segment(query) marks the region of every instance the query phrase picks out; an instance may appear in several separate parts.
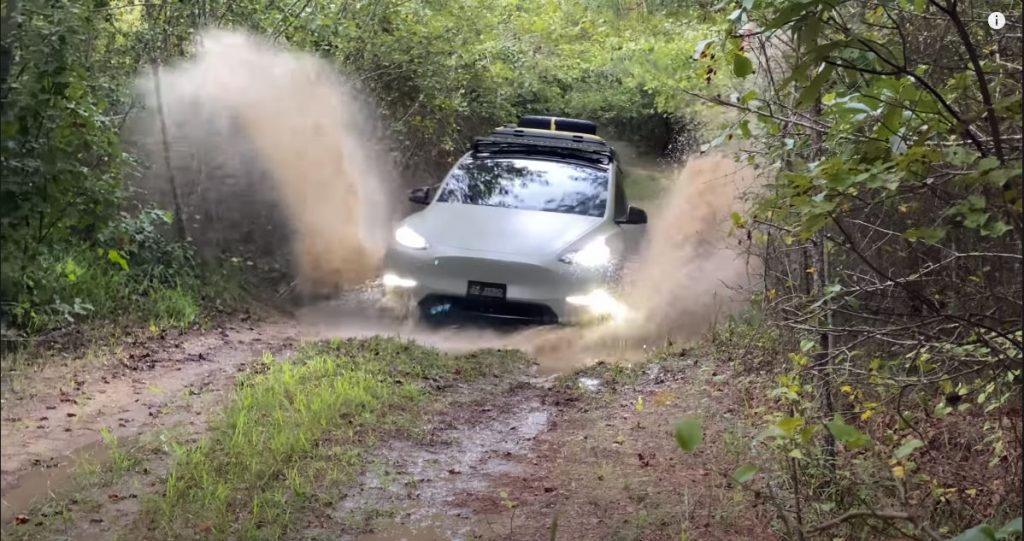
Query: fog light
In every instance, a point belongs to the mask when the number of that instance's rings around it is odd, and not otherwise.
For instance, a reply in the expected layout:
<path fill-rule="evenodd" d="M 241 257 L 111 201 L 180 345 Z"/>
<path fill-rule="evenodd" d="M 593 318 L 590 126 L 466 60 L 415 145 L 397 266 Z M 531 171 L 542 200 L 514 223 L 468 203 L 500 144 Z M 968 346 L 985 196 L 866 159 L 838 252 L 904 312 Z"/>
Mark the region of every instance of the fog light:
<path fill-rule="evenodd" d="M 579 295 L 566 297 L 566 301 L 571 304 L 585 307 L 591 312 L 596 315 L 605 316 L 609 316 L 617 320 L 625 316 L 627 311 L 626 307 L 604 290 L 599 289 L 591 292 L 585 295 Z"/>
<path fill-rule="evenodd" d="M 417 281 L 408 278 L 404 278 L 392 273 L 385 273 L 382 278 L 383 286 L 390 287 L 409 288 L 417 286 Z"/>

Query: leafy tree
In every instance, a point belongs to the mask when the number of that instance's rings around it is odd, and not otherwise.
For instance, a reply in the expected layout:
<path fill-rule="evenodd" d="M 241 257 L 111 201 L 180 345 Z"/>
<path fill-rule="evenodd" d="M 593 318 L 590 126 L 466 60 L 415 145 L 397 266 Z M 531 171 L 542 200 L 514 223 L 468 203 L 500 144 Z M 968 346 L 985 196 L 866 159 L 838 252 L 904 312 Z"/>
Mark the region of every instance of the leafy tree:
<path fill-rule="evenodd" d="M 751 230 L 752 248 L 763 259 L 764 289 L 757 296 L 777 321 L 797 337 L 777 394 L 786 416 L 810 427 L 827 422 L 829 430 L 808 433 L 776 427 L 776 446 L 788 452 L 797 513 L 786 518 L 802 539 L 816 513 L 830 529 L 842 523 L 882 524 L 888 533 L 936 538 L 936 526 L 966 528 L 975 519 L 952 506 L 940 491 L 968 482 L 934 457 L 958 453 L 928 436 L 948 426 L 934 417 L 975 408 L 983 420 L 967 438 L 983 438 L 993 465 L 1020 459 L 1021 440 L 1002 421 L 1019 403 L 1024 338 L 1021 333 L 1021 78 L 1020 19 L 1008 23 L 1018 32 L 993 32 L 983 23 L 989 11 L 1019 12 L 1012 1 L 981 4 L 944 0 L 860 2 L 791 1 L 733 3 L 720 39 L 702 44 L 698 54 L 727 55 L 734 74 L 747 80 L 731 98 L 703 95 L 705 100 L 738 111 L 738 121 L 723 137 L 745 138 L 766 184 L 748 218 L 737 217 L 737 225 Z M 906 452 L 861 451 L 872 435 L 895 445 L 914 436 L 929 449 L 929 460 L 912 461 Z M 832 522 L 821 510 L 866 505 Z M 912 505 L 935 510 L 877 513 L 876 509 Z M 889 460 L 895 485 L 871 472 L 870 463 L 887 472 Z M 865 433 L 848 424 L 853 416 L 874 429 Z M 1007 488 L 1009 500 L 1019 506 L 1021 493 Z"/>

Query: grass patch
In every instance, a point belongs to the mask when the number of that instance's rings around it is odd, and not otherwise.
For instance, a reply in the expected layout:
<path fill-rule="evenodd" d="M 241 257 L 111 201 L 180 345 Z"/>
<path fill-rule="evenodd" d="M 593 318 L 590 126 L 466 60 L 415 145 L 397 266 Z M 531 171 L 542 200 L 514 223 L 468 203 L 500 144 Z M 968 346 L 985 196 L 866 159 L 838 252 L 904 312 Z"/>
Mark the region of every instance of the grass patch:
<path fill-rule="evenodd" d="M 328 507 L 336 504 L 342 491 L 370 461 L 365 454 L 384 433 L 411 429 L 421 418 L 434 391 L 450 383 L 507 374 L 524 363 L 523 356 L 514 352 L 487 350 L 465 355 L 450 355 L 396 339 L 374 338 L 365 340 L 337 340 L 306 345 L 286 362 L 265 355 L 258 371 L 240 382 L 225 410 L 212 419 L 210 434 L 196 445 L 177 447 L 163 496 L 148 503 L 146 517 L 162 538 L 184 538 L 199 533 L 215 538 L 276 539 L 294 528 L 293 520 L 311 506 Z"/>
<path fill-rule="evenodd" d="M 150 314 L 151 324 L 159 329 L 172 328 L 187 329 L 199 318 L 201 311 L 200 301 L 195 293 L 179 286 L 172 288 L 163 288 L 155 290 L 150 298 Z"/>

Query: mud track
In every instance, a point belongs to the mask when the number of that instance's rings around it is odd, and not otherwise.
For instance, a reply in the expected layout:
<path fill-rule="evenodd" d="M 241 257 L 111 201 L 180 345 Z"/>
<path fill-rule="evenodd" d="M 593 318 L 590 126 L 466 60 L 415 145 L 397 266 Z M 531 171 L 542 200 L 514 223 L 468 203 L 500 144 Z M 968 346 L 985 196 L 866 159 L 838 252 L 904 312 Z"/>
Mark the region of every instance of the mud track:
<path fill-rule="evenodd" d="M 297 325 L 288 321 L 253 324 L 232 323 L 207 331 L 134 340 L 99 366 L 89 366 L 71 360 L 66 366 L 47 366 L 40 372 L 26 375 L 21 384 L 15 384 L 4 402 L 2 424 L 2 511 L 5 524 L 27 509 L 32 502 L 60 488 L 70 480 L 78 460 L 86 455 L 102 461 L 104 428 L 119 440 L 128 440 L 159 429 L 183 424 L 201 432 L 207 409 L 234 382 L 234 376 L 264 352 L 279 354 L 295 346 L 300 335 Z"/>
<path fill-rule="evenodd" d="M 743 445 L 731 450 L 722 442 L 743 440 L 737 407 L 719 367 L 677 358 L 669 369 L 653 364 L 639 381 L 623 384 L 610 372 L 590 372 L 571 378 L 540 374 L 536 367 L 523 373 L 443 390 L 434 414 L 425 421 L 422 439 L 382 441 L 359 481 L 333 506 L 303 518 L 295 539 L 349 539 L 359 541 L 474 539 L 546 539 L 557 516 L 559 539 L 679 539 L 681 530 L 701 539 L 763 538 L 769 517 L 706 464 L 715 463 L 728 472 L 742 461 Z M 350 301 L 324 304 L 290 319 L 256 323 L 234 322 L 208 330 L 136 340 L 94 364 L 73 361 L 24 376 L 7 394 L 3 410 L 3 518 L 5 534 L 12 528 L 28 540 L 57 532 L 75 539 L 104 539 L 138 529 L 141 496 L 160 493 L 170 454 L 150 451 L 144 470 L 107 485 L 83 489 L 73 485 L 83 458 L 99 463 L 110 458 L 101 430 L 106 429 L 122 442 L 135 442 L 174 430 L 191 442 L 205 432 L 208 414 L 219 406 L 239 373 L 266 352 L 284 356 L 304 339 L 398 333 L 437 346 L 458 350 L 502 345 L 508 334 L 455 329 L 440 333 L 394 326 L 393 321 L 371 319 Z M 706 426 L 708 445 L 695 455 L 684 456 L 674 447 L 670 426 L 681 415 L 696 413 L 712 421 Z M 643 413 L 636 410 L 635 401 L 642 396 L 648 405 Z M 55 510 L 39 503 L 61 502 Z"/>

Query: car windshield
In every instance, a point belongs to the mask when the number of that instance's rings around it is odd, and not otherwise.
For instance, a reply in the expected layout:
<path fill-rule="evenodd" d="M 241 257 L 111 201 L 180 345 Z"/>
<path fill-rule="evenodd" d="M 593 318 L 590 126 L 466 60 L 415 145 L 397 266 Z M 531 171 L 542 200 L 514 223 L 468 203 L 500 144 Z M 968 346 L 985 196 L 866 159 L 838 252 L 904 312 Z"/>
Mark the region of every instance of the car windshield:
<path fill-rule="evenodd" d="M 441 189 L 437 201 L 530 210 L 565 213 L 597 217 L 603 217 L 607 206 L 609 177 L 607 170 L 570 163 L 537 159 L 508 158 L 476 160 L 466 159 L 459 163 L 449 176 Z"/>

